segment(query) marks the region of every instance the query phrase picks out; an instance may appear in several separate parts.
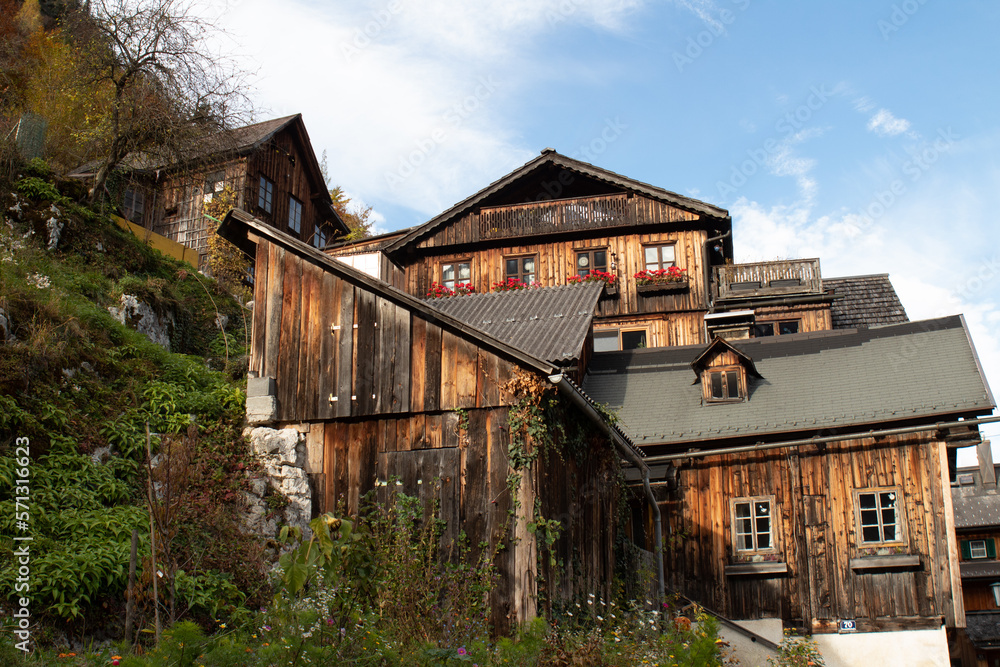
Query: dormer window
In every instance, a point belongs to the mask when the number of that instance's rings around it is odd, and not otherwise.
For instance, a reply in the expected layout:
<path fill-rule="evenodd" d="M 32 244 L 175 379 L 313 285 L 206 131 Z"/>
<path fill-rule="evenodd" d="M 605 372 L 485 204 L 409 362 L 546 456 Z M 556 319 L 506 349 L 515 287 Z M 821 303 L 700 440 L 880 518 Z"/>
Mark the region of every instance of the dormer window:
<path fill-rule="evenodd" d="M 746 397 L 741 387 L 745 384 L 742 378 L 742 368 L 738 367 L 716 368 L 705 370 L 708 380 L 707 387 L 708 391 L 707 401 L 727 401 L 742 400 Z"/>
<path fill-rule="evenodd" d="M 761 377 L 754 365 L 753 360 L 738 348 L 725 339 L 716 337 L 691 364 L 702 387 L 702 399 L 704 403 L 738 403 L 749 399 L 749 376 Z"/>

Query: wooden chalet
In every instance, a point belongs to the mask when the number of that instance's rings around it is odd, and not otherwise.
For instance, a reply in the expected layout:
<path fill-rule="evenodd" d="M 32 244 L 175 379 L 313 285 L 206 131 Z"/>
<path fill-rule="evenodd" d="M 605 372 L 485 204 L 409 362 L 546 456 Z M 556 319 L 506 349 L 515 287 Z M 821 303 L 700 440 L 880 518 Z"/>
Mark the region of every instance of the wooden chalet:
<path fill-rule="evenodd" d="M 586 284 L 505 296 L 512 312 L 525 312 L 513 302 L 529 296 L 533 313 L 548 309 L 550 316 L 526 318 L 506 328 L 478 322 L 478 327 L 378 280 L 237 209 L 228 215 L 218 232 L 255 256 L 257 271 L 248 392 L 248 415 L 252 422 L 296 428 L 306 434 L 310 476 L 317 510 L 357 512 L 363 495 L 398 480 L 397 489 L 427 502 L 434 499 L 447 526 L 446 543 L 464 532 L 471 546 L 507 544 L 495 557 L 501 579 L 493 603 L 493 625 L 501 631 L 536 614 L 539 574 L 545 575 L 547 604 L 577 598 L 588 592 L 610 593 L 614 567 L 613 546 L 620 489 L 614 481 L 622 457 L 638 462 L 639 455 L 618 428 L 607 424 L 568 376 L 576 372 L 587 345 L 600 286 Z M 547 392 L 562 396 L 564 430 L 582 435 L 576 457 L 536 451 L 538 444 L 512 430 L 510 417 L 520 404 Z M 563 528 L 551 558 L 540 559 L 538 539 L 527 524 L 543 517 L 559 519 Z"/>
<path fill-rule="evenodd" d="M 197 251 L 203 263 L 207 251 L 207 239 L 219 223 L 203 216 L 203 205 L 228 188 L 236 197 L 236 207 L 250 211 L 262 221 L 316 247 L 323 247 L 350 232 L 336 212 L 301 115 L 296 114 L 232 130 L 209 134 L 189 147 L 182 158 L 166 162 L 151 155 L 129 156 L 120 171 L 121 187 L 119 209 L 122 216 L 134 223 Z M 84 165 L 69 176 L 86 179 L 93 176 L 94 165 Z"/>
<path fill-rule="evenodd" d="M 583 388 L 592 399 L 615 410 L 628 437 L 643 450 L 663 508 L 666 586 L 776 643 L 786 628 L 815 634 L 828 664 L 948 664 L 946 629 L 965 627 L 949 471 L 949 448 L 979 441 L 978 427 L 960 422 L 993 412 L 994 400 L 982 376 L 963 318 L 952 317 L 866 329 L 847 329 L 729 341 L 717 338 L 710 345 L 598 353 L 590 360 Z M 650 515 L 637 511 L 631 531 L 648 549 Z"/>
<path fill-rule="evenodd" d="M 997 556 L 1000 543 L 1000 495 L 997 488 L 997 477 L 1000 467 L 993 463 L 990 444 L 987 440 L 977 447 L 979 462 L 978 467 L 957 469 L 952 481 L 952 494 L 959 551 L 963 601 L 966 613 L 966 628 L 955 631 L 952 643 L 953 663 L 961 667 L 1000 667 L 1000 561 Z"/>

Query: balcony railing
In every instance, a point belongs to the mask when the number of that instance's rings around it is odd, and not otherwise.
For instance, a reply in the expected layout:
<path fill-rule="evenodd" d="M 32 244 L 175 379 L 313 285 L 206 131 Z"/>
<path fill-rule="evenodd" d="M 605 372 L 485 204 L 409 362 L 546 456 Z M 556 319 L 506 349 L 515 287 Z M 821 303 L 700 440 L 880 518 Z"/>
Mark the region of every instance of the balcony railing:
<path fill-rule="evenodd" d="M 717 266 L 715 270 L 718 299 L 733 299 L 790 294 L 822 294 L 822 284 L 819 259 L 801 259 Z"/>
<path fill-rule="evenodd" d="M 484 239 L 516 237 L 524 235 L 578 230 L 599 227 L 627 226 L 638 222 L 634 202 L 625 193 L 587 197 L 482 208 L 479 214 L 480 237 Z"/>

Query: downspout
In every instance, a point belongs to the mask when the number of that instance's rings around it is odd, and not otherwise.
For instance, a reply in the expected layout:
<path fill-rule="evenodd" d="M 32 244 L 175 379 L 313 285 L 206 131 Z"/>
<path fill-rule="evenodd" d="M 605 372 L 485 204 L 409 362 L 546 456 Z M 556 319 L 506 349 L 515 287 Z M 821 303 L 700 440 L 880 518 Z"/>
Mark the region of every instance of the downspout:
<path fill-rule="evenodd" d="M 547 377 L 550 381 L 594 422 L 601 431 L 608 435 L 621 455 L 641 471 L 645 493 L 654 519 L 655 552 L 657 565 L 658 602 L 665 600 L 665 579 L 663 561 L 663 543 L 660 511 L 649 482 L 649 468 L 639 455 L 617 430 L 612 428 L 602 416 L 572 382 L 561 373 Z"/>
<path fill-rule="evenodd" d="M 712 265 L 708 260 L 709 244 L 726 238 L 732 235 L 732 229 L 720 235 L 706 239 L 704 243 L 704 264 L 706 273 L 705 280 L 708 296 L 708 313 L 714 313 L 714 302 L 711 284 L 711 279 Z"/>

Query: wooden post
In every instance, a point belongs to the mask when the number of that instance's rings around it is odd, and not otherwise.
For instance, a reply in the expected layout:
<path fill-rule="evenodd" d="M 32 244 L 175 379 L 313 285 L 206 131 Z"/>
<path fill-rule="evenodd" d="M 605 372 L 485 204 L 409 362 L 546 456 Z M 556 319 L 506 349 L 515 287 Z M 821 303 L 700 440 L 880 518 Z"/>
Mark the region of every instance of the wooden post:
<path fill-rule="evenodd" d="M 134 598 L 135 575 L 137 556 L 138 534 L 138 529 L 133 529 L 132 533 L 130 557 L 128 580 L 125 637 L 131 646 L 133 642 L 132 635 L 134 620 L 135 605 Z"/>
<path fill-rule="evenodd" d="M 156 544 L 154 524 L 154 506 L 152 478 L 151 447 L 150 443 L 151 437 L 147 421 L 146 426 L 147 472 L 147 495 L 150 517 L 151 561 L 151 574 L 153 586 L 155 625 L 155 644 L 159 644 L 161 632 L 158 591 L 158 573 L 156 563 Z"/>

